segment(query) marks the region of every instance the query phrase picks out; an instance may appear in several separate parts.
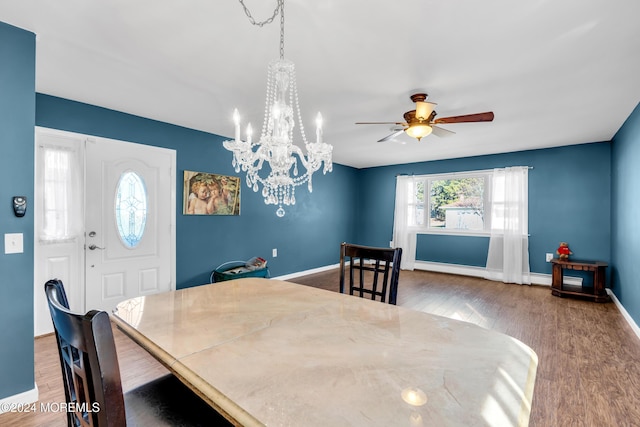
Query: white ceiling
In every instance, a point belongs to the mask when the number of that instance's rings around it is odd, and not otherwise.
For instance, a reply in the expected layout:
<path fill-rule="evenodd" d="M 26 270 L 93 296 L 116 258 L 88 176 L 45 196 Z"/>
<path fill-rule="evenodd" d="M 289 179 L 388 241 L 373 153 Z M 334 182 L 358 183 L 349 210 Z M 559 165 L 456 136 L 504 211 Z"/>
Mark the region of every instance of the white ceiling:
<path fill-rule="evenodd" d="M 325 120 L 324 141 L 334 145 L 334 162 L 360 168 L 610 140 L 640 100 L 640 3 L 636 0 L 483 0 L 377 0 L 286 0 L 285 57 L 296 64 L 301 109 L 308 136 L 314 136 L 314 116 L 321 110 Z M 232 111 L 235 106 L 256 129 L 262 126 L 267 64 L 279 56 L 279 20 L 261 28 L 251 25 L 238 0 L 0 0 L 0 21 L 37 33 L 37 91 L 222 135 L 233 135 Z M 414 107 L 408 96 L 417 91 L 427 92 L 440 117 L 494 110 L 495 120 L 491 123 L 442 125 L 457 134 L 444 139 L 431 135 L 419 142 L 404 135 L 383 144 L 375 141 L 391 132 L 388 125 L 355 125 L 355 121 L 403 121 L 402 114 Z M 275 8 L 276 0 L 244 0 L 257 21 L 269 17 Z"/>

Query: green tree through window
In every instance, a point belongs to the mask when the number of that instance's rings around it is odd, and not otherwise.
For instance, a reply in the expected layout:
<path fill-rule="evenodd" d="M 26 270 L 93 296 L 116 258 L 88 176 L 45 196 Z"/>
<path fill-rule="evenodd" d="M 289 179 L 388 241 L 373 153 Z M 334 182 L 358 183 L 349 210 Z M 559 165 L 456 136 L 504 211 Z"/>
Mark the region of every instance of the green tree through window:
<path fill-rule="evenodd" d="M 431 181 L 430 202 L 430 209 L 431 225 L 437 227 L 445 227 L 445 219 L 446 210 L 442 207 L 470 208 L 474 214 L 482 216 L 483 208 L 484 182 L 484 178 L 475 177 L 471 178 L 437 180 Z"/>

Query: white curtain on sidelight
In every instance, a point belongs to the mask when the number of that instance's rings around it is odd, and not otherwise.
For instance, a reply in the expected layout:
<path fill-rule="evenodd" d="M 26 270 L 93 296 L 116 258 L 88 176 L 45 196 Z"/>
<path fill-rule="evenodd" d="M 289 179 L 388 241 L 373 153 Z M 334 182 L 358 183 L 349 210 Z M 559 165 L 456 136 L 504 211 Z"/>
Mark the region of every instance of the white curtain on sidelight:
<path fill-rule="evenodd" d="M 79 161 L 79 152 L 73 148 L 50 145 L 39 145 L 41 164 L 38 166 L 43 168 L 42 179 L 42 205 L 43 209 L 42 228 L 39 233 L 40 242 L 59 242 L 72 241 L 80 235 L 82 221 L 82 214 Z"/>
<path fill-rule="evenodd" d="M 416 254 L 416 233 L 411 231 L 410 227 L 412 223 L 410 216 L 414 214 L 415 198 L 415 180 L 413 176 L 398 176 L 396 184 L 396 195 L 394 215 L 393 240 L 394 247 L 398 247 L 402 248 L 401 270 L 414 270 Z"/>
<path fill-rule="evenodd" d="M 492 180 L 491 205 L 491 234 L 486 267 L 487 279 L 502 281 L 506 283 L 531 284 L 529 262 L 528 235 L 528 167 L 518 167 L 520 166 L 494 170 Z"/>

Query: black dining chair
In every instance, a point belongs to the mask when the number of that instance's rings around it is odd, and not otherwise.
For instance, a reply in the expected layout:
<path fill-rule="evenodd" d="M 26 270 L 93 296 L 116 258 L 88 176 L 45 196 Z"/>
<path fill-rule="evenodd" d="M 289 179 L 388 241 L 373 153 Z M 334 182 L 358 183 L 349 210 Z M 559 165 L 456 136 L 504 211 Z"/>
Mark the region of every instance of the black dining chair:
<path fill-rule="evenodd" d="M 67 298 L 62 281 L 55 279 L 45 283 L 45 291 L 55 331 L 61 363 L 67 410 L 67 422 L 69 427 L 138 426 L 231 426 L 227 420 L 170 373 L 126 393 L 122 392 L 121 379 L 112 328 L 108 314 L 104 311 L 91 310 L 84 315 L 74 313 L 69 310 Z"/>
<path fill-rule="evenodd" d="M 378 300 L 396 305 L 398 286 L 402 248 L 383 248 L 364 246 L 346 243 L 342 243 L 340 251 L 340 292 L 345 293 L 345 277 L 348 269 L 348 284 L 349 294 L 361 297 L 369 296 L 373 300 Z"/>

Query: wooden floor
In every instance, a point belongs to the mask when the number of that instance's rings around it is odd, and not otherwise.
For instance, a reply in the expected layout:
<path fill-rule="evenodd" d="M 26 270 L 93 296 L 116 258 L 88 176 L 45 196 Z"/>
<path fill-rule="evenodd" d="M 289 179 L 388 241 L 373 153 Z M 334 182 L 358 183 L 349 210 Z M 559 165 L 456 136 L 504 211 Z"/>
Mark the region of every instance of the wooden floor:
<path fill-rule="evenodd" d="M 402 271 L 397 305 L 469 322 L 513 336 L 528 345 L 538 354 L 539 362 L 530 421 L 530 426 L 543 427 L 587 426 L 591 427 L 640 426 L 640 341 L 612 302 L 603 304 L 551 296 L 550 287 L 511 285 L 474 278 L 436 273 Z M 41 402 L 64 402 L 58 357 L 53 336 L 35 339 L 36 376 Z M 165 373 L 165 369 L 116 329 L 116 342 L 125 390 Z M 27 414 L 0 414 L 0 426 L 66 426 L 64 414 L 38 412 Z M 334 291 L 338 291 L 338 274 L 336 270 L 294 279 L 290 281 Z"/>

